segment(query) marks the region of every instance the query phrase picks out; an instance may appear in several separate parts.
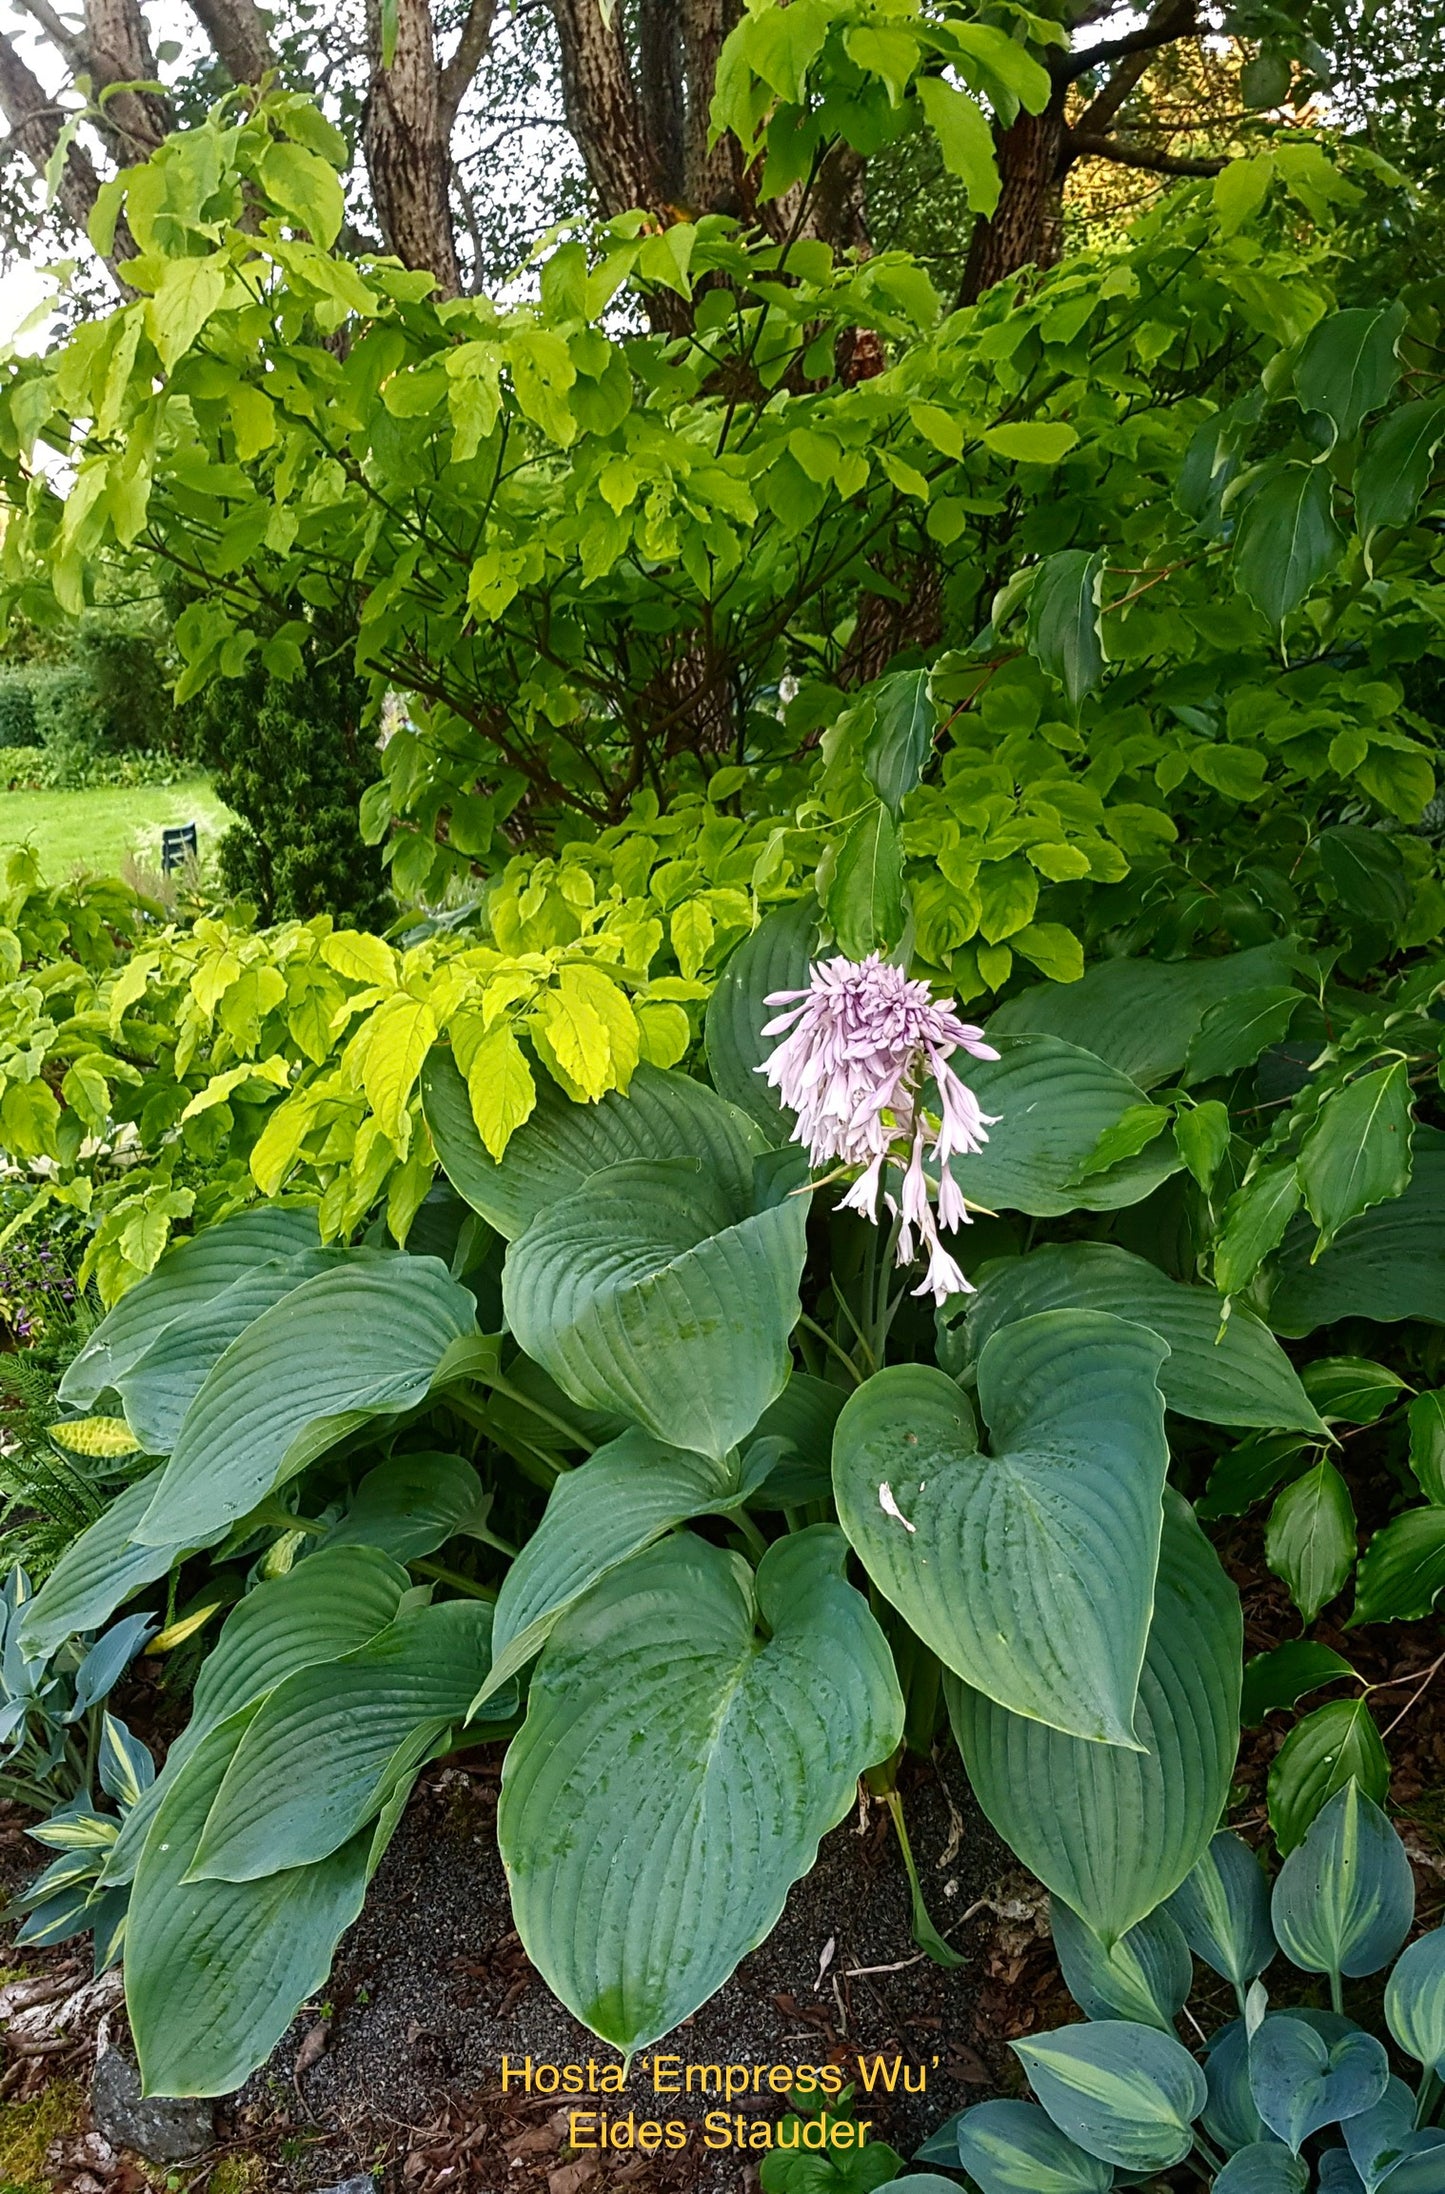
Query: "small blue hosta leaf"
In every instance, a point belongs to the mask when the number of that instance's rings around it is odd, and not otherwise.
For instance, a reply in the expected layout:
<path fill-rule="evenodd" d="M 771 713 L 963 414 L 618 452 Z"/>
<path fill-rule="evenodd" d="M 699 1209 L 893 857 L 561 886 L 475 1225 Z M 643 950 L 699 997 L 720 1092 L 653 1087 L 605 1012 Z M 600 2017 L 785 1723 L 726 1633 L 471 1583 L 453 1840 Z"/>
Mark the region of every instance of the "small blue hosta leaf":
<path fill-rule="evenodd" d="M 1384 1813 L 1352 1779 L 1319 1811 L 1302 1843 L 1287 1857 L 1274 1886 L 1271 1913 L 1275 1933 L 1288 1958 L 1305 1970 L 1359 1977 L 1379 1970 L 1396 1956 L 1412 1925 L 1415 1897 L 1413 1874 L 1401 1840 Z"/>
<path fill-rule="evenodd" d="M 1238 1989 L 1246 1986 L 1269 1966 L 1278 1949 L 1270 1919 L 1268 1883 L 1256 1856 L 1240 1837 L 1222 1830 L 1164 1908 L 1176 1921 L 1190 1950 Z"/>
<path fill-rule="evenodd" d="M 1090 2019 L 1127 2018 L 1170 2032 L 1188 1996 L 1193 1972 L 1189 1945 L 1177 1923 L 1163 1910 L 1150 1915 L 1127 1931 L 1111 1948 L 1058 1898 L 1051 1900 L 1050 1919 L 1056 1951 L 1065 1982 L 1077 2003 Z"/>
<path fill-rule="evenodd" d="M 1053 2122 L 1080 2148 L 1127 2171 L 1159 2172 L 1180 2161 L 1193 2145 L 1193 2122 L 1208 2101 L 1202 2069 L 1177 2040 L 1135 2022 L 1112 2020 L 1060 2029 L 1011 2045 L 1024 2066 L 1035 2093 Z"/>
<path fill-rule="evenodd" d="M 1345 2149 L 1334 2148 L 1325 2152 L 1320 2161 L 1319 2178 L 1319 2194 L 1364 2194 L 1364 2186 Z"/>
<path fill-rule="evenodd" d="M 1332 2040 L 1305 2021 L 1287 2014 L 1271 2014 L 1259 2025 L 1250 2042 L 1250 2075 L 1253 2097 L 1264 2123 L 1297 2154 L 1311 2134 L 1369 2109 L 1384 2095 L 1389 2079 L 1388 2061 L 1382 2044 L 1359 2029 Z"/>
<path fill-rule="evenodd" d="M 1230 2160 L 1214 2182 L 1215 2194 L 1306 2194 L 1309 2186 L 1308 2166 L 1277 2141 L 1265 2141 L 1242 2148 Z"/>
<path fill-rule="evenodd" d="M 92 1646 L 76 1672 L 74 1705 L 65 1720 L 74 1722 L 107 1695 L 156 1627 L 155 1618 L 147 1613 L 138 1613 L 113 1624 Z"/>
<path fill-rule="evenodd" d="M 1390 2032 L 1400 2047 L 1438 2077 L 1445 2062 L 1445 1929 L 1437 1928 L 1410 1945 L 1401 1956 L 1387 1983 L 1384 2009 Z"/>
<path fill-rule="evenodd" d="M 956 2152 L 950 2157 L 932 2152 L 932 2142 L 919 2152 L 919 2160 L 961 2164 L 983 2194 L 1102 2194 L 1113 2185 L 1113 2166 L 1083 2150 L 1061 2133 L 1037 2104 L 1005 2100 L 985 2103 L 968 2110 L 951 2123 Z"/>
<path fill-rule="evenodd" d="M 103 1715 L 102 1734 L 98 1760 L 98 1773 L 102 1789 L 127 1813 L 155 1781 L 155 1763 L 150 1751 L 129 1729 L 126 1724 L 107 1712 Z"/>
<path fill-rule="evenodd" d="M 1349 2155 L 1369 2194 L 1389 2188 L 1389 2194 L 1436 2194 L 1445 2183 L 1445 2129 L 1431 2127 L 1415 2129 L 1415 2097 L 1404 2081 L 1391 2078 L 1383 2096 L 1370 2109 L 1347 2120 L 1343 2128 Z"/>
<path fill-rule="evenodd" d="M 1268 2133 L 1256 2107 L 1250 2085 L 1248 2031 L 1243 2018 L 1229 2022 L 1211 2038 L 1205 2066 L 1208 2099 L 1201 2121 L 1210 2138 L 1228 2154 L 1268 2139 Z"/>

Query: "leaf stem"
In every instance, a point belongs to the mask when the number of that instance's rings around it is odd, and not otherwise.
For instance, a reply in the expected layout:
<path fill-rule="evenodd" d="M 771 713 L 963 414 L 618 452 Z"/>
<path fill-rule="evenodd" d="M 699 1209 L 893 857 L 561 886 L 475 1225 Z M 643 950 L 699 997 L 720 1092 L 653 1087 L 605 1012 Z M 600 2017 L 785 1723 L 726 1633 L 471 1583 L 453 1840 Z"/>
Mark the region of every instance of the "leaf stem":
<path fill-rule="evenodd" d="M 445 1583 L 467 1596 L 493 1603 L 498 1599 L 498 1590 L 483 1585 L 444 1564 L 427 1559 L 416 1558 L 408 1563 L 408 1568 Z"/>
<path fill-rule="evenodd" d="M 1423 2127 L 1431 2122 L 1437 2107 L 1442 2087 L 1440 2076 L 1427 2066 L 1423 2071 L 1417 2092 L 1414 2123 L 1417 2128 Z"/>
<path fill-rule="evenodd" d="M 801 1313 L 798 1323 L 818 1339 L 847 1369 L 858 1385 L 864 1384 L 864 1376 L 851 1357 L 827 1331 L 806 1313 Z"/>

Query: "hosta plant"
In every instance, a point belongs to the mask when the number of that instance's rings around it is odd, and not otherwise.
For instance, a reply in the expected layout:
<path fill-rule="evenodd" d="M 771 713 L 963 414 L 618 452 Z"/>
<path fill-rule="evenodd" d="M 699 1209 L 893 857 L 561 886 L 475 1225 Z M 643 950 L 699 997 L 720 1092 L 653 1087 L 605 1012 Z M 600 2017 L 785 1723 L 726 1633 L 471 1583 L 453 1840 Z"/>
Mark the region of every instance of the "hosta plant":
<path fill-rule="evenodd" d="M 1222 1831 L 1174 1895 L 1122 1935 L 1108 1940 L 1056 1898 L 1052 1925 L 1064 1977 L 1087 2019 L 1013 2044 L 1035 2098 L 975 2105 L 940 2128 L 919 2153 L 919 2161 L 964 2171 L 981 2194 L 1099 2194 L 1116 2185 L 1202 2182 L 1225 2194 L 1434 2194 L 1445 2184 L 1445 2131 L 1438 2123 L 1445 2065 L 1445 1929 L 1420 1936 L 1401 1952 L 1414 1918 L 1414 1881 L 1404 1848 L 1387 1819 L 1352 1779 L 1330 1801 L 1270 1884 L 1248 1845 Z M 1191 2048 L 1177 2034 L 1193 1982 L 1195 1957 L 1233 1986 L 1240 2014 L 1208 2034 L 1190 2013 Z M 1408 2079 L 1399 2077 L 1383 2039 L 1343 2011 L 1345 1986 L 1386 1972 L 1382 2021 Z M 1302 1975 L 1326 1977 L 1332 2008 L 1296 2000 L 1308 1983 L 1281 1979 L 1280 1954 Z"/>

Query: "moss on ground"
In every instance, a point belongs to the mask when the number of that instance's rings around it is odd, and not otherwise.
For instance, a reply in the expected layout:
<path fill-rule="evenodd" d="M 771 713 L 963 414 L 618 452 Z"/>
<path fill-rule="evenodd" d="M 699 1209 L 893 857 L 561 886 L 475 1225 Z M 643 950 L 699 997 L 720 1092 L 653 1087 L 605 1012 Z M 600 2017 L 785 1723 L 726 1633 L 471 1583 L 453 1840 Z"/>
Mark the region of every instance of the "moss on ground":
<path fill-rule="evenodd" d="M 234 2155 L 222 2159 L 215 2168 L 207 2183 L 207 2194 L 260 2194 L 266 2183 L 267 2171 L 264 2159 L 255 2155 Z"/>
<path fill-rule="evenodd" d="M 0 2194 L 49 2194 L 50 2183 L 44 2172 L 45 2156 L 52 2142 L 81 2129 L 87 2119 L 88 2103 L 84 2089 L 72 2079 L 53 2082 L 35 2100 L 0 2104 Z"/>

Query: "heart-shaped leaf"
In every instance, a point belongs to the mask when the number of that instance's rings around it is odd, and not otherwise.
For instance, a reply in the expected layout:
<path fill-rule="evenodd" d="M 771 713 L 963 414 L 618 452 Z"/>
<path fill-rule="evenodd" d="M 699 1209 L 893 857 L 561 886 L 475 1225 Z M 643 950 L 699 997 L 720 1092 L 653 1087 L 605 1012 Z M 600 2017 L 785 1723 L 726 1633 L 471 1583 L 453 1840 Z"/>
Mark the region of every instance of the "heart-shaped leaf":
<path fill-rule="evenodd" d="M 1234 2154 L 1214 2182 L 1214 2194 L 1307 2194 L 1310 2181 L 1309 2167 L 1286 2147 L 1275 2141 L 1266 2141 L 1245 2146 Z"/>
<path fill-rule="evenodd" d="M 1416 2128 L 1416 2098 L 1404 2081 L 1391 2077 L 1382 2098 L 1370 2108 L 1346 2120 L 1343 2128 L 1348 2152 L 1369 2194 L 1388 2187 L 1390 2194 L 1434 2194 L 1445 2182 L 1445 2130 L 1435 2126 Z"/>
<path fill-rule="evenodd" d="M 1413 1874 L 1401 1840 L 1385 1814 L 1352 1779 L 1319 1811 L 1302 1842 L 1285 1860 L 1274 1886 L 1272 1908 L 1273 1929 L 1288 1958 L 1305 1970 L 1358 1977 L 1375 1972 L 1394 1959 L 1410 1930 L 1416 1904 Z"/>
<path fill-rule="evenodd" d="M 1126 1111 L 1146 1104 L 1144 1094 L 1133 1081 L 1092 1053 L 1048 1035 L 999 1036 L 997 1062 L 969 1061 L 968 1080 L 984 1113 L 996 1118 L 983 1151 L 953 1159 L 951 1170 L 969 1202 L 992 1211 L 1017 1211 L 1036 1216 L 1056 1216 L 1076 1209 L 1111 1210 L 1140 1201 L 1181 1165 L 1170 1135 L 1159 1135 L 1139 1154 L 1084 1178 L 1078 1171 Z"/>
<path fill-rule="evenodd" d="M 433 1552 L 452 1536 L 485 1519 L 491 1504 L 473 1467 L 458 1455 L 432 1452 L 411 1452 L 390 1457 L 367 1472 L 356 1486 L 344 1515 L 319 1540 L 318 1549 L 349 1545 L 377 1547 L 398 1562 L 410 1562 Z"/>
<path fill-rule="evenodd" d="M 1105 2194 L 1113 2184 L 1113 2168 L 1068 2140 L 1037 2105 L 1021 2101 L 999 2100 L 981 2104 L 963 2112 L 953 2125 L 958 2161 L 983 2194 Z"/>
<path fill-rule="evenodd" d="M 996 1010 L 987 1024 L 991 1042 L 1001 1034 L 1044 1033 L 1088 1049 L 1145 1090 L 1174 1077 L 1183 1067 L 1193 1039 L 1208 1008 L 1245 990 L 1287 981 L 1290 969 L 1289 945 L 1274 943 L 1216 959 L 1195 961 L 1104 959 L 1094 963 L 1077 983 L 1045 983 L 1023 990 Z"/>
<path fill-rule="evenodd" d="M 537 1105 L 528 1120 L 512 1134 L 501 1162 L 490 1158 L 473 1121 L 467 1086 L 447 1048 L 438 1046 L 429 1055 L 422 1074 L 423 1107 L 443 1167 L 458 1192 L 510 1242 L 542 1211 L 577 1192 L 595 1173 L 617 1164 L 648 1159 L 702 1160 L 709 1172 L 741 1194 L 751 1180 L 752 1162 L 767 1141 L 747 1118 L 694 1078 L 640 1064 L 626 1093 L 611 1091 L 595 1103 L 578 1104 L 547 1075 L 538 1076 Z"/>
<path fill-rule="evenodd" d="M 249 1325 L 215 1363 L 199 1391 L 135 1536 L 151 1546 L 197 1543 L 248 1512 L 258 1500 L 344 1433 L 376 1415 L 400 1413 L 422 1402 L 449 1344 L 475 1331 L 475 1301 L 438 1260 L 375 1252 L 305 1282 Z"/>
<path fill-rule="evenodd" d="M 1211 2140 L 1227 2154 L 1270 2140 L 1254 2101 L 1250 2084 L 1248 2033 L 1243 2017 L 1229 2022 L 1209 2039 L 1205 2070 L 1208 2099 L 1201 2121 Z"/>
<path fill-rule="evenodd" d="M 251 1323 L 305 1280 L 345 1263 L 351 1253 L 317 1248 L 283 1259 L 270 1259 L 253 1267 L 231 1285 L 168 1323 L 155 1339 L 115 1381 L 130 1427 L 147 1452 L 167 1456 L 173 1449 L 186 1413 L 215 1361 Z"/>
<path fill-rule="evenodd" d="M 1170 2032 L 1188 1996 L 1194 1975 L 1189 1946 L 1178 1924 L 1163 1910 L 1147 1916 L 1109 1947 L 1058 1898 L 1051 1900 L 1050 1922 L 1060 1967 L 1072 1997 L 1090 2019 L 1126 2019 Z"/>
<path fill-rule="evenodd" d="M 1167 1909 L 1180 1926 L 1190 1950 L 1241 1991 L 1273 1961 L 1278 1948 L 1270 1921 L 1269 1886 L 1258 1859 L 1241 1838 L 1228 1831 L 1220 1831 L 1182 1884 L 1169 1899 Z"/>
<path fill-rule="evenodd" d="M 190 1317 L 238 1281 L 252 1275 L 260 1265 L 318 1248 L 319 1239 L 315 1209 L 289 1209 L 267 1206 L 235 1216 L 173 1245 L 160 1259 L 153 1272 L 126 1293 L 93 1332 L 66 1371 L 58 1393 L 63 1404 L 87 1408 L 101 1392 L 114 1386 L 171 1323 Z"/>
<path fill-rule="evenodd" d="M 978 1399 L 992 1431 L 992 1454 L 980 1452 L 972 1411 L 955 1382 L 931 1366 L 899 1365 L 877 1374 L 848 1399 L 834 1435 L 834 1482 L 840 1519 L 872 1579 L 947 1667 L 1002 1706 L 1073 1736 L 1119 1745 L 1135 1744 L 1134 1708 L 1153 1602 L 1167 1451 L 1157 1379 L 1166 1346 L 1143 1328 L 1090 1310 L 1050 1311 L 1006 1326 L 988 1341 L 978 1361 Z"/>
<path fill-rule="evenodd" d="M 1445 1929 L 1436 1928 L 1408 1946 L 1392 1971 L 1385 1993 L 1385 2014 L 1389 2029 L 1399 2046 L 1438 2077 L 1445 2066 Z"/>
<path fill-rule="evenodd" d="M 975 1795 L 991 1822 L 1022 1861 L 1107 1942 L 1114 1941 L 1172 1894 L 1206 1850 L 1225 1805 L 1237 1750 L 1243 1625 L 1238 1596 L 1183 1498 L 1166 1493 L 1155 1607 L 1140 1683 L 1135 1725 L 1141 1753 L 1072 1739 L 1007 1711 L 950 1676 L 944 1683 L 949 1712 Z"/>
<path fill-rule="evenodd" d="M 1390 2075 L 1383 2045 L 1360 2029 L 1332 2040 L 1302 2020 L 1285 2013 L 1267 2015 L 1250 2039 L 1250 2081 L 1255 2103 L 1265 2124 L 1297 2154 L 1312 2133 L 1368 2109 L 1383 2097 Z"/>
<path fill-rule="evenodd" d="M 1413 1172 L 1405 1191 L 1344 1224 L 1331 1247 L 1315 1259 L 1316 1230 L 1305 1218 L 1296 1219 L 1286 1236 L 1276 1262 L 1268 1312 L 1270 1325 L 1285 1336 L 1301 1335 L 1345 1317 L 1362 1317 L 1385 1323 L 1415 1317 L 1445 1324 L 1445 1134 L 1419 1125 L 1415 1128 Z"/>
<path fill-rule="evenodd" d="M 715 1088 L 724 1098 L 750 1115 L 765 1131 L 771 1143 L 779 1144 L 791 1137 L 793 1118 L 758 1069 L 768 1059 L 777 1039 L 764 1037 L 761 1032 L 779 1010 L 766 1002 L 771 993 L 806 988 L 817 941 L 817 907 L 811 897 L 772 913 L 729 957 L 707 1009 L 705 1032 L 708 1067 Z"/>
<path fill-rule="evenodd" d="M 186 1881 L 245 1882 L 323 1861 L 373 1818 L 403 1772 L 414 1771 L 444 1729 L 463 1719 L 489 1667 L 492 1609 L 481 1602 L 457 1599 L 400 1613 L 388 1627 L 339 1659 L 313 1663 L 290 1674 L 265 1697 L 249 1724 L 213 1800 Z"/>
<path fill-rule="evenodd" d="M 553 1490 L 540 1525 L 509 1569 L 496 1605 L 492 1638 L 493 1660 L 486 1686 L 475 1706 L 517 1674 L 540 1651 L 557 1620 L 605 1575 L 684 1520 L 724 1512 L 744 1501 L 772 1462 L 767 1452 L 742 1473 L 707 1457 L 667 1446 L 641 1430 L 632 1430 L 597 1451 L 584 1465 L 560 1477 Z"/>
<path fill-rule="evenodd" d="M 801 1152 L 760 1159 L 747 1189 L 695 1159 L 652 1160 L 608 1167 L 575 1193 L 541 1211 L 510 1248 L 502 1280 L 507 1323 L 521 1345 L 578 1404 L 617 1411 L 664 1441 L 721 1459 L 750 1431 L 789 1376 L 788 1338 L 799 1314 L 798 1288 L 806 1246 L 807 1197 Z"/>
<path fill-rule="evenodd" d="M 616 1569 L 556 1624 L 531 1683 L 527 1720 L 507 1753 L 497 1828 L 522 1941 L 556 1995 L 600 2037 L 627 2053 L 666 2033 L 705 2001 L 776 1923 L 791 1884 L 811 1867 L 820 1837 L 848 1812 L 859 1773 L 894 1750 L 903 1729 L 903 1704 L 888 1647 L 862 1596 L 844 1581 L 846 1542 L 834 1528 L 819 1525 L 770 1546 L 754 1578 L 740 1560 L 684 1531 Z"/>
<path fill-rule="evenodd" d="M 287 1575 L 258 1584 L 231 1612 L 195 1683 L 190 1722 L 171 1744 L 159 1777 L 125 1819 L 104 1871 L 107 1884 L 125 1883 L 133 1877 L 152 1819 L 190 1757 L 216 1727 L 257 1704 L 295 1671 L 319 1662 L 330 1662 L 366 1643 L 393 1622 L 409 1579 L 396 1561 L 369 1547 L 323 1549 L 299 1562 Z"/>
<path fill-rule="evenodd" d="M 132 1890 L 125 1946 L 126 2004 L 147 2095 L 223 2095 L 239 2087 L 285 2033 L 301 2004 L 325 1981 L 338 1939 L 361 1910 L 374 1836 L 367 1829 L 321 1863 L 241 1884 L 188 1883 L 186 1878 L 208 1811 L 254 1708 L 224 1721 L 200 1743 L 156 1813 Z"/>
<path fill-rule="evenodd" d="M 1179 1414 L 1220 1424 L 1325 1432 L 1325 1428 L 1287 1357 L 1266 1326 L 1240 1305 L 1221 1330 L 1220 1303 L 1215 1290 L 1172 1281 L 1154 1265 L 1111 1244 L 1061 1243 L 985 1267 L 967 1323 L 973 1352 L 980 1353 L 991 1335 L 1013 1321 L 1049 1310 L 1076 1307 L 1105 1312 L 1150 1328 L 1168 1344 L 1169 1354 L 1158 1376 L 1167 1407 Z"/>
<path fill-rule="evenodd" d="M 1193 2145 L 1193 2123 L 1206 2105 L 1206 2083 L 1200 2067 L 1176 2039 L 1134 2022 L 1111 2020 L 1063 2028 L 1012 2044 L 1044 2109 L 1070 2140 L 1089 2153 L 1130 2172 L 1165 2170 L 1182 2159 Z"/>

